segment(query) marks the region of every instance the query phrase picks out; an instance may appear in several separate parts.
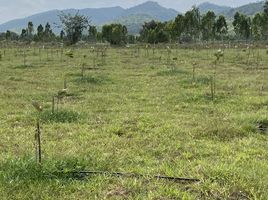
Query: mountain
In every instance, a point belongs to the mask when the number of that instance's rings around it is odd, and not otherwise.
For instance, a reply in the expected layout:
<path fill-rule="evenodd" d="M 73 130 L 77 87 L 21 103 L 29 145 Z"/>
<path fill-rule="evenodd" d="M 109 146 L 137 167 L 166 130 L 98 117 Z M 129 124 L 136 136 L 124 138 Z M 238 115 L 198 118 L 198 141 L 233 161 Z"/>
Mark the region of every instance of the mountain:
<path fill-rule="evenodd" d="M 6 31 L 7 30 L 11 30 L 17 32 L 23 28 L 27 27 L 28 21 L 32 21 L 35 26 L 39 26 L 37 25 L 41 24 L 45 25 L 48 21 L 53 27 L 53 24 L 60 24 L 60 21 L 58 15 L 62 12 L 66 13 L 75 14 L 78 10 L 76 9 L 67 9 L 62 11 L 58 10 L 53 10 L 41 13 L 27 17 L 22 19 L 18 19 L 10 21 L 1 25 L 0 26 L 0 32 Z M 101 24 L 114 19 L 123 14 L 125 10 L 123 8 L 119 7 L 113 7 L 109 8 L 100 8 L 96 9 L 92 8 L 82 9 L 78 11 L 81 14 L 89 17 L 92 23 L 96 25 Z M 56 30 L 57 33 L 60 30 Z"/>
<path fill-rule="evenodd" d="M 167 21 L 171 19 L 174 19 L 178 14 L 178 12 L 176 10 L 172 9 L 168 9 L 161 6 L 156 2 L 150 1 L 149 1 L 142 4 L 131 8 L 126 10 L 126 12 L 122 15 L 126 16 L 131 15 L 137 15 L 141 14 L 143 15 L 145 14 L 150 16 L 160 21 Z"/>
<path fill-rule="evenodd" d="M 119 17 L 114 20 L 113 20 L 109 23 L 119 23 L 125 25 L 130 33 L 134 34 L 138 34 L 144 22 L 148 22 L 152 20 L 163 21 L 167 21 L 175 18 L 178 14 L 177 10 L 172 9 L 168 9 L 161 6 L 157 3 L 155 2 L 149 1 L 147 2 L 142 4 L 125 10 L 125 12 Z M 105 22 L 108 23 L 110 22 Z"/>
<path fill-rule="evenodd" d="M 79 10 L 79 13 L 83 15 L 87 16 L 91 19 L 91 23 L 95 25 L 100 26 L 107 23 L 124 21 L 126 26 L 127 24 L 129 27 L 131 20 L 135 19 L 135 24 L 140 26 L 144 21 L 153 20 L 151 19 L 162 21 L 170 20 L 176 17 L 178 13 L 176 10 L 164 8 L 155 2 L 149 1 L 144 3 L 128 9 L 125 9 L 121 7 L 99 8 L 88 8 Z M 22 28 L 27 27 L 28 22 L 32 21 L 36 28 L 40 24 L 45 25 L 48 21 L 54 29 L 52 30 L 59 34 L 59 30 L 54 24 L 60 25 L 60 21 L 58 15 L 62 12 L 66 13 L 75 14 L 78 10 L 76 9 L 67 9 L 65 10 L 53 10 L 33 15 L 22 19 L 18 19 L 10 21 L 0 25 L 0 32 L 5 32 L 6 30 L 10 30 L 16 32 L 20 32 Z"/>
<path fill-rule="evenodd" d="M 243 14 L 251 16 L 255 15 L 255 14 L 263 11 L 264 1 L 260 1 L 255 3 L 251 3 L 238 7 L 234 8 L 223 6 L 221 6 L 207 2 L 201 4 L 197 7 L 199 8 L 201 13 L 203 14 L 210 10 L 215 12 L 216 15 L 223 15 L 227 17 L 228 18 L 233 18 L 233 17 L 237 11 Z"/>
<path fill-rule="evenodd" d="M 139 33 L 140 27 L 141 29 L 143 23 L 152 20 L 163 21 L 167 21 L 173 19 L 177 16 L 178 12 L 174 9 L 170 9 L 160 6 L 157 2 L 149 1 L 142 4 L 126 9 L 121 7 L 99 8 L 88 8 L 79 10 L 80 14 L 87 16 L 91 19 L 91 23 L 96 26 L 100 28 L 103 24 L 116 23 L 120 23 L 127 26 L 129 33 L 135 34 Z M 53 28 L 53 32 L 59 33 L 60 29 L 55 26 L 61 24 L 58 16 L 61 12 L 74 14 L 79 11 L 76 9 L 67 9 L 65 10 L 52 10 L 33 15 L 22 19 L 18 19 L 10 21 L 0 25 L 0 32 L 5 32 L 6 30 L 10 30 L 15 32 L 20 33 L 21 29 L 27 27 L 28 22 L 32 21 L 36 28 L 40 24 L 45 25 L 48 21 Z M 203 14 L 210 10 L 214 11 L 218 15 L 224 15 L 229 19 L 233 18 L 233 17 L 236 12 L 240 12 L 247 15 L 253 15 L 258 12 L 262 12 L 263 10 L 264 1 L 260 1 L 262 2 L 251 3 L 240 7 L 234 8 L 222 6 L 207 2 L 203 3 L 198 6 L 202 14 Z"/>
<path fill-rule="evenodd" d="M 251 3 L 246 5 L 231 9 L 231 10 L 224 14 L 229 17 L 233 17 L 237 11 L 238 12 L 239 12 L 243 14 L 252 16 L 255 15 L 255 14 L 263 11 L 263 7 L 265 2 L 263 1 L 259 1 L 261 2 Z"/>
<path fill-rule="evenodd" d="M 209 11 L 215 11 L 213 12 L 217 15 L 225 13 L 230 11 L 233 8 L 226 6 L 222 6 L 214 4 L 209 2 L 205 2 L 205 3 L 200 4 L 198 7 L 202 15 L 203 14 L 204 14 L 208 12 Z"/>
<path fill-rule="evenodd" d="M 112 23 L 119 23 L 125 25 L 127 28 L 129 33 L 135 34 L 139 34 L 139 33 L 144 22 L 148 22 L 154 20 L 155 18 L 150 15 L 146 14 L 134 14 L 127 16 L 123 16 L 116 19 L 116 20 L 109 22 Z"/>

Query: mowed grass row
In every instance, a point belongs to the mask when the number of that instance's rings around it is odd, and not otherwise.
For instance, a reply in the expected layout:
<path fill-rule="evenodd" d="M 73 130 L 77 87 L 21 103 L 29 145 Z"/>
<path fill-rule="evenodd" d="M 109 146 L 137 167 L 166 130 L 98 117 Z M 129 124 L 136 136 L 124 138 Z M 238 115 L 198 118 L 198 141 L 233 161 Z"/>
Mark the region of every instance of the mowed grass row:
<path fill-rule="evenodd" d="M 189 49 L 172 49 L 170 54 L 165 48 L 153 50 L 124 48 L 108 48 L 105 58 L 90 49 L 73 49 L 74 58 L 65 57 L 66 48 L 61 55 L 61 49 L 41 50 L 41 57 L 37 49 L 27 49 L 14 48 L 5 50 L 5 54 L 0 62 L 0 184 L 0 194 L 2 199 L 175 199 L 267 199 L 268 177 L 268 142 L 267 138 L 268 116 L 268 55 L 265 49 L 252 49 L 250 53 L 242 49 L 225 49 L 223 58 L 214 66 L 216 49 L 195 50 Z M 106 176 L 70 177 L 53 172 L 71 170 L 95 170 L 129 172 L 146 174 L 149 178 L 130 178 Z M 42 168 L 35 164 L 35 151 L 34 144 L 35 122 L 38 115 L 31 104 L 33 99 L 45 107 L 41 117 L 43 160 Z M 149 175 L 161 175 L 196 178 L 201 179 L 199 183 L 181 184 L 168 181 L 151 179 Z M 51 115 L 51 100 L 63 87 L 65 79 L 67 84 L 68 94 L 59 104 L 55 115 Z M 215 79 L 215 99 L 211 98 L 211 76 Z M 85 70 L 83 78 L 81 71 L 82 64 L 95 70 Z M 193 66 L 196 72 L 193 79 Z"/>

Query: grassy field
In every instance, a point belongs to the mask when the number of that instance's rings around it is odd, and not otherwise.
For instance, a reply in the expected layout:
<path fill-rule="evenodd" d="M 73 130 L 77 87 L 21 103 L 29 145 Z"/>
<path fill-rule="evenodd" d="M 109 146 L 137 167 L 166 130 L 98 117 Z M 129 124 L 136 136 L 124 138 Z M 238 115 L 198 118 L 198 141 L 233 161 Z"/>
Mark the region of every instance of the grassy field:
<path fill-rule="evenodd" d="M 155 55 L 151 50 L 124 48 L 108 48 L 105 59 L 91 49 L 73 49 L 74 58 L 65 57 L 66 48 L 62 54 L 60 50 L 30 49 L 15 48 L 2 50 L 2 58 L 0 67 L 0 199 L 7 199 L 234 199 L 268 199 L 268 55 L 265 49 L 244 50 L 239 48 L 225 50 L 223 59 L 215 65 L 213 63 L 217 49 L 194 50 L 190 49 L 172 49 L 170 54 L 165 48 L 155 50 Z M 90 170 L 116 172 L 127 172 L 145 174 L 146 178 L 116 177 L 110 175 L 72 176 L 67 173 L 54 173 L 59 171 L 68 172 L 74 170 Z M 41 121 L 43 159 L 42 166 L 37 165 L 35 159 L 35 124 L 38 117 Z M 196 183 L 178 183 L 170 181 L 153 179 L 151 175 L 160 175 L 195 178 L 202 180 Z M 53 95 L 63 88 L 65 78 L 68 92 L 58 106 L 58 110 L 51 114 L 51 103 Z M 45 107 L 42 113 L 38 115 L 31 103 L 33 99 Z M 85 71 L 82 78 L 80 66 L 84 63 L 88 67 L 96 67 L 97 69 Z M 215 79 L 215 95 L 213 100 L 210 92 Z"/>

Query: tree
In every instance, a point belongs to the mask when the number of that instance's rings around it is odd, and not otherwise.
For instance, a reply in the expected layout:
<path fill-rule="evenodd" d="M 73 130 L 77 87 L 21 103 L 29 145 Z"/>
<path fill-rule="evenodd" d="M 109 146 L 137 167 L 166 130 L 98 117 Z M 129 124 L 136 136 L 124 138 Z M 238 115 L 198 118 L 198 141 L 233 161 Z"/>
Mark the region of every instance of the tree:
<path fill-rule="evenodd" d="M 175 31 L 171 30 L 175 28 L 175 24 L 172 22 L 167 22 L 163 23 L 159 22 L 156 22 L 152 20 L 153 21 L 144 24 L 143 27 L 143 28 L 140 33 L 140 39 L 145 42 L 152 43 L 150 44 L 158 43 L 169 42 L 171 35 L 172 37 L 173 31 L 175 34 Z"/>
<path fill-rule="evenodd" d="M 66 14 L 62 12 L 59 16 L 60 19 L 63 26 L 63 29 L 66 34 L 67 40 L 70 45 L 77 43 L 81 38 L 82 36 L 83 30 L 89 27 L 89 19 L 85 16 L 79 14 L 79 12 L 77 12 L 73 17 L 70 13 Z"/>
<path fill-rule="evenodd" d="M 61 29 L 60 35 L 60 39 L 63 40 L 65 35 L 65 32 L 62 30 Z"/>
<path fill-rule="evenodd" d="M 177 37 L 180 37 L 184 31 L 185 29 L 185 19 L 183 15 L 180 14 L 179 13 L 175 19 L 174 24 L 175 24 L 174 27 L 175 30 L 174 30 Z"/>
<path fill-rule="evenodd" d="M 268 0 L 266 0 L 264 6 L 264 14 L 268 15 Z"/>
<path fill-rule="evenodd" d="M 209 11 L 202 17 L 201 22 L 201 26 L 203 39 L 206 40 L 213 39 L 215 35 L 215 30 L 216 16 L 214 12 L 213 11 Z"/>
<path fill-rule="evenodd" d="M 155 35 L 155 31 L 154 31 L 157 26 L 157 23 L 153 20 L 149 22 L 146 22 L 144 23 L 140 32 L 140 40 L 145 42 L 149 42 L 150 39 L 150 43 L 155 43 L 156 39 Z"/>
<path fill-rule="evenodd" d="M 41 41 L 43 39 L 44 33 L 44 29 L 42 25 L 41 24 L 37 27 L 37 31 L 36 40 Z"/>
<path fill-rule="evenodd" d="M 22 38 L 20 39 L 25 39 L 27 36 L 27 30 L 26 29 L 22 29 L 20 37 Z"/>
<path fill-rule="evenodd" d="M 133 35 L 128 35 L 127 38 L 127 43 L 131 44 L 135 44 L 136 42 L 136 37 Z"/>
<path fill-rule="evenodd" d="M 99 41 L 102 42 L 103 37 L 101 32 L 97 32 L 96 38 L 98 42 Z"/>
<path fill-rule="evenodd" d="M 174 21 L 172 19 L 170 22 L 169 20 L 166 24 L 165 22 L 165 28 L 164 26 L 165 32 L 165 34 L 169 35 L 168 36 L 168 40 L 175 40 L 177 36 L 177 34 L 175 26 L 176 26 Z"/>
<path fill-rule="evenodd" d="M 94 41 L 96 41 L 97 37 L 97 30 L 96 26 L 89 26 L 89 31 L 88 29 L 89 36 L 89 40 Z"/>
<path fill-rule="evenodd" d="M 120 24 L 111 24 L 109 25 L 104 25 L 102 28 L 102 38 L 107 41 L 114 45 L 125 44 L 127 41 L 127 34 L 128 32 L 126 26 L 124 26 Z"/>
<path fill-rule="evenodd" d="M 221 38 L 222 40 L 223 38 L 223 36 L 228 33 L 228 28 L 227 23 L 225 17 L 221 15 L 221 17 L 220 15 L 216 21 L 215 26 L 215 33 L 219 35 Z"/>
<path fill-rule="evenodd" d="M 55 36 L 51 28 L 51 26 L 47 21 L 47 24 L 45 26 L 44 35 L 43 36 L 43 40 L 47 42 L 51 41 Z"/>
<path fill-rule="evenodd" d="M 185 15 L 185 28 L 186 34 L 189 34 L 192 38 L 196 39 L 199 38 L 200 34 L 200 13 L 198 8 L 194 7 L 193 6 L 192 10 L 186 12 Z"/>
<path fill-rule="evenodd" d="M 264 40 L 268 39 L 268 0 L 266 0 L 264 6 L 264 11 L 262 15 L 262 23 L 261 21 L 262 27 L 261 25 L 262 29 L 262 35 L 263 39 L 266 39 Z"/>
<path fill-rule="evenodd" d="M 102 39 L 110 42 L 112 39 L 111 40 L 112 34 L 112 26 L 114 25 L 110 24 L 112 25 L 104 25 L 102 28 Z"/>
<path fill-rule="evenodd" d="M 246 16 L 245 17 L 242 21 L 241 23 L 242 33 L 242 34 L 244 38 L 249 39 L 251 36 L 252 35 L 251 26 L 252 22 L 251 24 L 251 18 Z"/>
<path fill-rule="evenodd" d="M 251 21 L 250 17 L 248 17 L 244 15 L 237 12 L 234 17 L 234 20 L 232 24 L 233 24 L 235 32 L 238 38 L 242 38 L 247 39 L 251 36 Z"/>
<path fill-rule="evenodd" d="M 234 16 L 234 20 L 233 20 L 232 24 L 234 28 L 234 30 L 237 36 L 240 32 L 240 19 L 241 21 L 240 13 L 238 12 L 236 12 Z"/>
<path fill-rule="evenodd" d="M 28 28 L 27 29 L 29 38 L 30 37 L 32 37 L 34 29 L 34 26 L 32 22 L 28 22 Z"/>
<path fill-rule="evenodd" d="M 252 33 L 254 37 L 254 39 L 259 40 L 262 38 L 262 15 L 259 13 L 257 13 L 254 17 L 252 21 Z"/>
<path fill-rule="evenodd" d="M 11 39 L 11 31 L 7 30 L 5 36 L 5 37 L 7 41 Z"/>

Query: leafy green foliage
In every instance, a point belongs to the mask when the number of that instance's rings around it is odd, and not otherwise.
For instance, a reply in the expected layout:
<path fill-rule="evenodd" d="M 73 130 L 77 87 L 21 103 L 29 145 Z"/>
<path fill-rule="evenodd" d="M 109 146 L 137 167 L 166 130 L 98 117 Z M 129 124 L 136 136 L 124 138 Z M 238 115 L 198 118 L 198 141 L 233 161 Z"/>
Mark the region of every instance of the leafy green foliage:
<path fill-rule="evenodd" d="M 107 41 L 114 45 L 116 45 L 125 44 L 127 41 L 127 30 L 126 26 L 124 26 L 120 24 L 112 24 L 108 25 L 104 25 L 102 28 L 102 37 L 104 41 Z"/>
<path fill-rule="evenodd" d="M 251 35 L 251 19 L 248 17 L 244 15 L 237 12 L 234 17 L 234 20 L 232 24 L 233 24 L 236 34 L 238 37 L 248 39 Z"/>
<path fill-rule="evenodd" d="M 73 17 L 70 13 L 66 14 L 62 12 L 59 16 L 60 19 L 62 24 L 63 24 L 63 29 L 65 30 L 68 44 L 72 45 L 76 43 L 80 40 L 82 36 L 83 30 L 89 27 L 89 19 L 86 17 L 82 15 L 79 15 L 78 11 Z"/>
<path fill-rule="evenodd" d="M 141 35 L 141 40 L 152 44 L 157 43 L 161 43 L 168 42 L 169 40 L 169 36 L 166 25 L 168 23 L 164 23 L 152 21 L 151 22 L 145 23 L 143 26 L 143 28 L 140 33 Z"/>
<path fill-rule="evenodd" d="M 48 123 L 70 123 L 79 121 L 80 117 L 81 119 L 81 114 L 74 111 L 72 111 L 64 109 L 59 109 L 53 113 L 49 110 L 46 110 L 42 112 L 39 114 L 39 120 L 40 118 L 41 122 Z"/>

